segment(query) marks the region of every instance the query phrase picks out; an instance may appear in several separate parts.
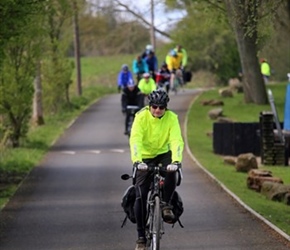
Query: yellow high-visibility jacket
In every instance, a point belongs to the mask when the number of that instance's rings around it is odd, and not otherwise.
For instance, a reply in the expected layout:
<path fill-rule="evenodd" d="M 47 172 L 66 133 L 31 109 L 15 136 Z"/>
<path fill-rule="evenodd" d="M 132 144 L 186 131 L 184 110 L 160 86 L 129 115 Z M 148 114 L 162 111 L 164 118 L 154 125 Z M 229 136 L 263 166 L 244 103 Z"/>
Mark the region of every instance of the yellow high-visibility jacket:
<path fill-rule="evenodd" d="M 156 90 L 157 86 L 156 88 L 156 84 L 154 80 L 155 79 L 150 78 L 148 82 L 147 83 L 143 77 L 139 82 L 138 85 L 138 87 L 142 93 L 147 95 L 151 93 L 152 91 Z"/>
<path fill-rule="evenodd" d="M 182 54 L 181 58 L 182 56 L 182 65 L 184 68 L 187 64 L 188 56 L 187 55 L 187 51 L 183 48 L 182 47 L 181 52 L 177 52 L 179 51 L 176 49 L 175 50 L 177 53 L 181 53 Z"/>
<path fill-rule="evenodd" d="M 157 118 L 153 117 L 149 110 L 149 106 L 146 106 L 136 114 L 133 124 L 130 137 L 130 143 L 131 159 L 133 163 L 138 161 L 142 162 L 142 159 L 148 159 L 153 158 L 160 154 L 167 153 L 170 149 L 172 152 L 172 162 L 176 161 L 181 163 L 184 144 L 178 119 L 178 117 L 175 113 L 170 110 L 166 110 L 164 114 L 161 118 Z"/>
<path fill-rule="evenodd" d="M 166 57 L 165 61 L 167 65 L 167 66 L 170 71 L 178 69 L 182 66 L 182 54 L 180 53 L 178 53 L 176 57 L 172 56 L 168 54 Z"/>
<path fill-rule="evenodd" d="M 261 71 L 262 75 L 269 76 L 271 75 L 270 65 L 266 62 L 263 62 L 261 65 Z"/>

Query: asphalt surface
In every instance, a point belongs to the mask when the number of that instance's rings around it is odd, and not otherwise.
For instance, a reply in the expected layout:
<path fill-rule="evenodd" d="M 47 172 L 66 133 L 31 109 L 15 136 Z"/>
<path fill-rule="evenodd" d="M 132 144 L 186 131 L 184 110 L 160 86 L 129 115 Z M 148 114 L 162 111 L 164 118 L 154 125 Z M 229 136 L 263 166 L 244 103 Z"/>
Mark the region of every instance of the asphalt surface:
<path fill-rule="evenodd" d="M 102 250 L 106 249 L 117 250 L 127 250 L 134 249 L 136 238 L 136 226 L 128 221 L 125 227 L 121 228 L 124 215 L 120 203 L 125 189 L 130 185 L 130 181 L 124 181 L 119 178 L 124 173 L 130 173 L 132 165 L 129 152 L 128 139 L 124 134 L 124 117 L 121 112 L 120 105 L 120 95 L 116 94 L 105 97 L 86 110 L 67 130 L 52 147 L 41 162 L 28 176 L 12 199 L 0 213 L 0 250 Z M 201 169 L 185 149 L 183 164 L 184 181 L 177 189 L 183 199 L 185 211 L 181 218 L 184 227 L 166 225 L 165 232 L 161 242 L 161 249 L 202 250 L 261 250 L 279 250 L 290 249 L 289 242 L 261 220 L 252 214 L 239 204 Z M 177 112 L 183 128 L 185 123 L 187 109 L 198 91 L 187 90 L 172 97 L 168 107 Z"/>

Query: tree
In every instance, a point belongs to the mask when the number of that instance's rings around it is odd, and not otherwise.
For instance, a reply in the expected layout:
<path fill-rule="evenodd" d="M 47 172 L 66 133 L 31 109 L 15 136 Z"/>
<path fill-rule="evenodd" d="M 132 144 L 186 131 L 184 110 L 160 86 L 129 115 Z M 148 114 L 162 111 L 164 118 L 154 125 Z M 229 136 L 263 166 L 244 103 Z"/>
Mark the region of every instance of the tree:
<path fill-rule="evenodd" d="M 254 1 L 250 2 L 242 0 L 225 0 L 229 20 L 232 25 L 236 38 L 240 55 L 243 75 L 243 79 L 244 99 L 246 103 L 266 104 L 268 102 L 265 85 L 261 74 L 260 69 L 259 62 L 257 58 L 258 48 L 257 49 L 258 33 L 258 20 L 257 15 L 258 11 L 259 1 Z"/>
<path fill-rule="evenodd" d="M 65 105 L 69 105 L 70 102 L 69 97 L 69 87 L 72 82 L 72 73 L 74 65 L 67 55 L 69 44 L 72 40 L 72 27 L 73 7 L 69 0 L 47 0 L 46 9 L 46 23 L 45 28 L 47 31 L 48 38 L 44 50 L 45 52 L 43 56 L 45 57 L 42 63 L 42 75 L 43 91 L 46 93 L 43 97 L 44 104 L 46 111 L 55 113 L 61 109 Z"/>
<path fill-rule="evenodd" d="M 13 147 L 18 147 L 20 143 L 20 138 L 25 136 L 28 130 L 31 113 L 32 105 L 33 87 L 32 83 L 36 70 L 36 61 L 39 55 L 39 43 L 36 42 L 39 35 L 40 24 L 39 19 L 43 9 L 42 1 L 35 1 L 27 0 L 25 1 L 2 1 L 1 9 L 8 20 L 3 20 L 4 32 L 0 34 L 4 38 L 1 45 L 2 61 L 0 65 L 1 74 L 0 81 L 0 91 L 1 95 L 0 102 L 0 111 L 2 126 L 3 130 L 7 132 Z M 12 28 L 17 26 L 17 29 Z M 19 18 L 17 16 L 21 14 Z"/>
<path fill-rule="evenodd" d="M 178 22 L 175 29 L 171 32 L 173 41 L 173 44 L 170 44 L 171 47 L 175 46 L 177 43 L 182 45 L 186 49 L 189 56 L 187 70 L 194 71 L 207 71 L 212 73 L 217 76 L 217 84 L 226 85 L 231 77 L 232 78 L 237 77 L 240 67 L 241 69 L 239 55 L 237 48 L 235 38 L 232 31 L 227 22 L 225 15 L 221 15 L 217 9 L 213 8 L 209 9 L 208 4 L 198 3 L 198 5 L 188 6 L 186 8 L 188 15 Z M 208 12 L 203 10 L 208 7 Z"/>
<path fill-rule="evenodd" d="M 270 20 L 274 18 L 278 7 L 284 0 L 273 1 L 269 0 L 262 1 L 258 0 L 249 1 L 245 0 L 226 0 L 222 1 L 206 0 L 193 0 L 189 1 L 181 0 L 173 5 L 175 1 L 171 0 L 166 0 L 166 2 L 170 7 L 176 6 L 180 8 L 188 7 L 195 8 L 202 4 L 207 3 L 207 7 L 203 9 L 208 12 L 210 8 L 218 9 L 227 14 L 227 17 L 235 35 L 240 57 L 243 74 L 243 79 L 244 99 L 246 103 L 265 104 L 268 102 L 265 85 L 262 78 L 258 57 L 260 46 L 261 30 L 259 26 L 263 20 L 269 19 Z"/>
<path fill-rule="evenodd" d="M 74 16 L 73 20 L 74 28 L 74 49 L 75 53 L 74 54 L 76 67 L 77 77 L 77 93 L 79 96 L 82 95 L 81 73 L 80 52 L 80 48 L 79 29 L 79 23 L 78 18 L 79 12 L 79 8 L 76 1 L 74 0 L 73 3 Z"/>
<path fill-rule="evenodd" d="M 93 55 L 100 56 L 104 55 L 124 53 L 128 54 L 137 53 L 142 50 L 149 39 L 150 39 L 148 30 L 138 21 L 134 19 L 130 19 L 122 16 L 118 10 L 116 10 L 116 6 L 109 1 L 99 5 L 94 2 L 93 6 L 89 6 L 84 12 L 80 13 L 79 20 L 80 29 L 81 51 L 84 56 L 88 55 L 92 56 Z"/>

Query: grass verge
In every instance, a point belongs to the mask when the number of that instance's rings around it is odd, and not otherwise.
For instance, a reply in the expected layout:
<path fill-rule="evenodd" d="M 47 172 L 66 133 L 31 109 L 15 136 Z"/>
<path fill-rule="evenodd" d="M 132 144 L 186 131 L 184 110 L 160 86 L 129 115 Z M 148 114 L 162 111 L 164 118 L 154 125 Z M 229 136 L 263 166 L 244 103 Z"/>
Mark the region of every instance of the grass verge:
<path fill-rule="evenodd" d="M 245 104 L 243 101 L 243 94 L 235 94 L 234 98 L 226 98 L 222 99 L 219 95 L 217 89 L 204 92 L 195 100 L 189 112 L 188 121 L 188 130 L 187 132 L 189 147 L 191 151 L 199 162 L 222 183 L 231 191 L 235 194 L 247 205 L 289 235 L 290 233 L 290 213 L 289 206 L 283 203 L 269 200 L 264 196 L 259 193 L 247 188 L 247 174 L 243 173 L 237 172 L 233 166 L 224 164 L 222 156 L 214 154 L 212 138 L 207 134 L 213 130 L 213 121 L 209 119 L 207 113 L 213 107 L 201 105 L 201 101 L 215 99 L 224 101 L 223 114 L 229 118 L 237 122 L 259 122 L 259 115 L 261 111 L 271 111 L 270 105 L 263 105 Z M 284 116 L 284 103 L 286 84 L 278 84 L 280 85 L 266 86 L 273 91 L 278 113 L 281 121 Z M 260 165 L 258 169 L 270 170 L 275 177 L 280 177 L 284 182 L 284 184 L 290 184 L 290 168 L 283 166 L 266 166 Z"/>

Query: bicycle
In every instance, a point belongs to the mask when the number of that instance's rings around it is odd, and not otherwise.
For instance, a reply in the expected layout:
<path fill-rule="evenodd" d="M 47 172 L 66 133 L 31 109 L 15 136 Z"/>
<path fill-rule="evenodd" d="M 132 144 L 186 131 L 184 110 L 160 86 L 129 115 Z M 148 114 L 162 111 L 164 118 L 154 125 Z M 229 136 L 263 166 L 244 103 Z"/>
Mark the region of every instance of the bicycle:
<path fill-rule="evenodd" d="M 169 81 L 164 81 L 166 82 L 158 82 L 157 85 L 157 89 L 161 89 L 165 91 L 167 94 L 169 91 L 170 86 L 168 85 L 170 85 Z"/>
<path fill-rule="evenodd" d="M 161 213 L 163 208 L 165 204 L 162 199 L 163 195 L 164 178 L 161 174 L 161 171 L 167 171 L 166 168 L 168 166 L 163 166 L 160 164 L 156 166 L 154 165 L 149 165 L 147 171 L 152 172 L 153 176 L 153 180 L 148 194 L 147 203 L 146 228 L 145 226 L 146 247 L 151 250 L 160 250 L 160 241 L 164 232 L 165 234 L 164 228 L 164 224 Z M 134 167 L 132 176 L 125 174 L 120 177 L 124 180 L 131 178 L 133 179 L 133 184 L 135 184 L 135 177 L 138 170 L 136 167 Z M 177 185 L 179 185 L 182 179 L 182 172 L 180 166 L 177 171 L 178 171 L 178 178 Z"/>
<path fill-rule="evenodd" d="M 171 86 L 172 90 L 176 95 L 177 93 L 179 88 L 182 88 L 184 84 L 183 79 L 183 74 L 181 69 L 178 69 L 172 74 L 171 79 Z"/>

